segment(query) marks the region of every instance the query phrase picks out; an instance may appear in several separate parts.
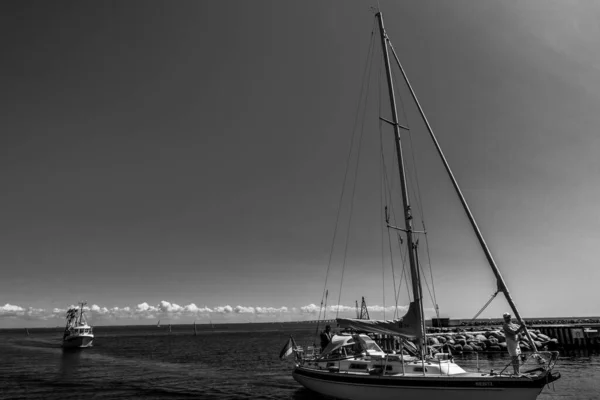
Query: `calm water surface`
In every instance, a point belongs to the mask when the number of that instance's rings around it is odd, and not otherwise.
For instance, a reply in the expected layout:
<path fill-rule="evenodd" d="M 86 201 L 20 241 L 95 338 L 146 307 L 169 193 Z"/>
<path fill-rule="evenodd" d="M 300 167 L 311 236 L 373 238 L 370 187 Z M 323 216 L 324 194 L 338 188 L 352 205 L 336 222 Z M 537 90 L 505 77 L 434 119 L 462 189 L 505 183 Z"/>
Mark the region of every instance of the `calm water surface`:
<path fill-rule="evenodd" d="M 171 333 L 164 327 L 96 327 L 94 347 L 77 351 L 64 352 L 60 346 L 61 329 L 30 329 L 31 336 L 26 336 L 23 331 L 0 331 L 0 399 L 74 399 L 83 398 L 106 399 L 192 399 L 288 399 L 303 400 L 323 398 L 302 388 L 291 376 L 292 360 L 280 361 L 277 355 L 291 333 L 299 344 L 310 344 L 313 340 L 315 327 L 303 327 L 274 324 L 246 324 L 214 327 L 199 325 L 198 335 L 194 336 L 192 326 L 174 326 Z M 600 355 L 580 353 L 562 356 L 557 366 L 563 378 L 543 390 L 539 400 L 576 399 L 600 399 Z M 506 361 L 502 356 L 483 356 L 481 362 L 496 366 Z M 464 363 L 473 363 L 473 358 L 469 357 Z"/>

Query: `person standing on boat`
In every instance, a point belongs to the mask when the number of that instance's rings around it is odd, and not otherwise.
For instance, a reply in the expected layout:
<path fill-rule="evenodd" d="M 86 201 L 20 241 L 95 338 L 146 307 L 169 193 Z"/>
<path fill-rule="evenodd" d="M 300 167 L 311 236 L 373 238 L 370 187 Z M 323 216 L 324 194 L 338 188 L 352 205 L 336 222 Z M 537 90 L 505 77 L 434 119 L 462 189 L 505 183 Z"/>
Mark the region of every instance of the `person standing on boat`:
<path fill-rule="evenodd" d="M 333 335 L 331 332 L 331 326 L 326 324 L 325 331 L 321 332 L 320 336 L 321 342 L 321 352 L 323 351 L 326 346 L 330 343 Z"/>
<path fill-rule="evenodd" d="M 519 335 L 520 331 L 524 330 L 525 324 L 519 326 L 511 322 L 511 316 L 508 312 L 503 314 L 504 321 L 503 328 L 506 339 L 506 343 L 508 352 L 512 359 L 512 363 L 515 375 L 519 375 L 520 371 L 519 360 L 520 351 L 519 342 Z"/>

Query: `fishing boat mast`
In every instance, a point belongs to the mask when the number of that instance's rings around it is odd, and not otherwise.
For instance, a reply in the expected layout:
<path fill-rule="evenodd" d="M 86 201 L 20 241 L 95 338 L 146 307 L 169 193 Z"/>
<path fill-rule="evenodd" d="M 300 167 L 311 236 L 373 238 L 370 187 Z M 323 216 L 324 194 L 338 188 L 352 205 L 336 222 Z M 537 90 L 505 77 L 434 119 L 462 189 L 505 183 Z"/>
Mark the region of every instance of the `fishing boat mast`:
<path fill-rule="evenodd" d="M 407 129 L 399 123 L 389 58 L 388 47 L 389 40 L 386 34 L 383 21 L 382 12 L 377 12 L 376 17 L 378 20 L 385 66 L 392 117 L 392 122 L 380 117 L 383 121 L 392 124 L 394 131 L 394 136 L 401 188 L 401 192 L 404 210 L 404 219 L 405 229 L 391 227 L 388 223 L 388 227 L 401 230 L 406 232 L 411 277 L 414 307 L 419 325 L 417 333 L 420 346 L 421 356 L 424 357 L 426 344 L 425 339 L 425 329 L 424 314 L 422 300 L 422 290 L 419 272 L 416 260 L 415 253 L 417 249 L 413 239 L 412 215 L 409 200 L 400 134 L 400 129 Z"/>
<path fill-rule="evenodd" d="M 83 307 L 88 303 L 84 302 L 80 302 L 80 310 L 79 317 L 77 323 L 77 325 L 81 325 L 83 318 Z"/>

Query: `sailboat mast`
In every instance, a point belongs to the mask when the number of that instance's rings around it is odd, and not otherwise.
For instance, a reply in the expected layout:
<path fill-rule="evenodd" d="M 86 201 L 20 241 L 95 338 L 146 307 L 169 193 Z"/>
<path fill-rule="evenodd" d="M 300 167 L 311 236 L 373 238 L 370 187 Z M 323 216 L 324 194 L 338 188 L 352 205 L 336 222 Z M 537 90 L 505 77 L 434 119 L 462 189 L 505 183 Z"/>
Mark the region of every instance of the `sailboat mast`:
<path fill-rule="evenodd" d="M 390 47 L 397 63 L 414 101 L 424 122 L 441 159 L 464 209 L 475 233 L 488 262 L 496 278 L 498 290 L 503 292 L 508 303 L 519 322 L 523 323 L 521 316 L 510 294 L 500 271 L 482 234 L 455 178 L 433 131 L 418 100 L 398 57 L 393 47 L 390 42 Z M 524 330 L 529 342 L 535 351 L 538 351 L 534 342 L 526 327 Z"/>
<path fill-rule="evenodd" d="M 414 302 L 419 324 L 419 339 L 421 342 L 420 350 L 423 351 L 425 338 L 424 315 L 422 301 L 422 293 L 418 270 L 415 258 L 415 247 L 413 241 L 413 233 L 411 209 L 409 201 L 407 185 L 400 138 L 400 128 L 397 111 L 389 58 L 388 47 L 388 39 L 385 30 L 381 12 L 377 12 L 376 16 L 378 20 L 387 79 L 395 141 L 401 187 L 401 191 L 404 210 L 405 231 L 407 236 L 409 260 Z"/>

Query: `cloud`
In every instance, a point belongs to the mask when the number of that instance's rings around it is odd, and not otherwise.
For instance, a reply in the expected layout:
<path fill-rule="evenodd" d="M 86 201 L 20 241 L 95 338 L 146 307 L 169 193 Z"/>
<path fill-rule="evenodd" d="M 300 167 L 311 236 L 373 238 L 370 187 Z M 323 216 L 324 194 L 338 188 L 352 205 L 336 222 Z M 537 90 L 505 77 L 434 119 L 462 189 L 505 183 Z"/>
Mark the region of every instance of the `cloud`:
<path fill-rule="evenodd" d="M 154 312 L 158 311 L 158 307 L 154 307 L 149 305 L 148 303 L 144 302 L 145 303 L 138 304 L 136 307 L 136 311 L 139 312 Z"/>
<path fill-rule="evenodd" d="M 377 305 L 373 305 L 375 306 L 367 306 L 367 310 L 370 312 L 384 312 L 382 311 L 388 312 L 392 312 L 396 310 L 401 311 L 406 311 L 408 310 L 408 306 L 389 306 L 385 307 Z"/>
<path fill-rule="evenodd" d="M 109 312 L 109 310 L 105 307 L 101 307 L 95 304 L 90 307 L 90 311 L 100 314 L 108 314 Z"/>
<path fill-rule="evenodd" d="M 314 304 L 296 307 L 262 305 L 258 306 L 240 305 L 233 307 L 227 304 L 212 307 L 204 306 L 197 306 L 194 302 L 183 306 L 163 299 L 157 304 L 153 305 L 146 302 L 141 302 L 134 306 L 120 306 L 108 307 L 97 304 L 85 307 L 87 319 L 92 323 L 109 324 L 116 321 L 135 323 L 148 323 L 146 321 L 155 319 L 178 320 L 184 323 L 203 319 L 217 321 L 225 320 L 231 322 L 246 322 L 250 316 L 254 319 L 264 319 L 283 318 L 287 321 L 317 319 L 320 311 L 322 317 L 332 318 L 336 315 L 347 317 L 353 317 L 357 314 L 355 306 L 338 305 L 329 305 L 325 310 Z M 43 309 L 23 306 L 7 303 L 0 307 L 0 317 L 15 319 L 44 321 L 49 319 L 64 320 L 67 309 L 78 306 L 73 305 L 63 308 Z M 395 310 L 395 306 L 382 306 L 375 305 L 367 307 L 370 313 L 380 313 L 384 311 L 390 314 Z M 400 316 L 407 310 L 407 306 L 398 306 Z"/>
<path fill-rule="evenodd" d="M 163 313 L 177 313 L 184 309 L 180 306 L 174 303 L 171 303 L 165 300 L 161 301 L 158 307 Z"/>
<path fill-rule="evenodd" d="M 286 313 L 288 312 L 288 308 L 284 306 L 279 308 L 269 307 L 255 307 L 255 310 L 257 314 L 277 314 Z"/>
<path fill-rule="evenodd" d="M 318 313 L 320 308 L 314 304 L 308 304 L 310 305 L 300 307 L 301 312 L 303 313 L 312 314 L 316 314 Z"/>
<path fill-rule="evenodd" d="M 4 304 L 6 305 L 0 307 L 0 317 L 12 317 L 16 318 L 19 317 L 25 319 L 47 319 L 49 316 L 47 312 L 43 309 L 36 308 L 30 307 L 25 308 L 17 305 L 13 305 L 9 303 Z"/>
<path fill-rule="evenodd" d="M 255 311 L 254 307 L 246 307 L 238 305 L 234 308 L 234 312 L 237 313 L 241 314 L 246 313 L 254 314 L 255 312 Z"/>
<path fill-rule="evenodd" d="M 23 312 L 24 310 L 22 307 L 14 305 L 8 303 L 1 307 L 0 308 L 0 314 L 7 315 L 16 315 L 19 313 Z"/>
<path fill-rule="evenodd" d="M 349 312 L 355 312 L 356 310 L 355 306 L 334 305 L 333 305 L 327 307 L 327 311 L 330 312 L 340 312 L 344 313 Z"/>
<path fill-rule="evenodd" d="M 228 314 L 233 312 L 233 308 L 231 306 L 227 305 L 225 306 L 219 306 L 214 308 L 214 312 L 223 314 Z"/>
<path fill-rule="evenodd" d="M 351 312 L 355 313 L 355 306 L 335 305 L 330 305 L 326 307 L 321 308 L 321 307 L 314 304 L 310 304 L 300 308 L 301 312 L 305 314 L 319 314 L 319 312 L 323 313 L 323 312 L 327 313 L 336 312 L 346 313 Z"/>

